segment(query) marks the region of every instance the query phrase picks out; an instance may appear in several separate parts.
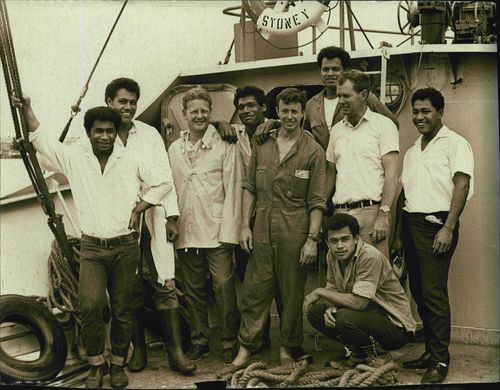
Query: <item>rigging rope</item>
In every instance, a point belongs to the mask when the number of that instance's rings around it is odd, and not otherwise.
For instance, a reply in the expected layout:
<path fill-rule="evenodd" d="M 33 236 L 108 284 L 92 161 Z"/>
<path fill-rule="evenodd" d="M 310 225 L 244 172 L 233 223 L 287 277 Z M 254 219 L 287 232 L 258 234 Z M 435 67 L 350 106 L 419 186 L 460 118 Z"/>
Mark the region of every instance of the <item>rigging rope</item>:
<path fill-rule="evenodd" d="M 115 28 L 124 10 L 128 0 L 125 0 L 115 21 L 108 35 L 102 48 L 94 65 L 84 86 L 77 101 L 71 108 L 71 112 L 70 117 L 61 134 L 59 138 L 59 142 L 63 142 L 68 132 L 73 119 L 81 110 L 80 105 L 88 90 L 89 85 L 92 77 L 101 58 L 114 31 Z"/>

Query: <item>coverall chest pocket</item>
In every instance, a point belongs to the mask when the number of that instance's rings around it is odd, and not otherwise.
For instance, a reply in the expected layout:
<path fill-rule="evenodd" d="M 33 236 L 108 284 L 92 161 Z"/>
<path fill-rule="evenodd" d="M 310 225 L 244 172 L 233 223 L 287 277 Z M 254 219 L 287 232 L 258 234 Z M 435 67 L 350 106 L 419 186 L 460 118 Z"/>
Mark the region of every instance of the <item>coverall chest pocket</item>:
<path fill-rule="evenodd" d="M 296 170 L 294 175 L 291 179 L 291 197 L 296 198 L 305 199 L 307 195 L 308 190 L 310 170 Z"/>
<path fill-rule="evenodd" d="M 256 169 L 255 178 L 256 182 L 255 182 L 257 191 L 258 190 L 263 190 L 265 186 L 267 173 L 267 168 L 264 166 L 257 166 Z"/>

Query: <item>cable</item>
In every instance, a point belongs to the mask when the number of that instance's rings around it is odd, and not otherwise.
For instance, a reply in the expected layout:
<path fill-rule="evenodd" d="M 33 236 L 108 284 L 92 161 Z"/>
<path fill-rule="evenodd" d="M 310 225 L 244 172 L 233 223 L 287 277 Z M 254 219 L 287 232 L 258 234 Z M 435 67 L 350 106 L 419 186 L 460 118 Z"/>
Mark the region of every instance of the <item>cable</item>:
<path fill-rule="evenodd" d="M 360 24 L 357 18 L 351 8 L 348 2 L 345 3 L 349 11 L 355 20 L 357 24 L 364 36 L 371 48 L 372 49 L 374 48 L 361 25 Z"/>
<path fill-rule="evenodd" d="M 108 35 L 102 48 L 94 65 L 84 86 L 77 101 L 71 108 L 71 112 L 70 117 L 59 138 L 59 142 L 63 142 L 69 130 L 71 123 L 73 119 L 81 110 L 80 105 L 88 90 L 89 84 L 99 62 L 104 52 L 116 26 L 124 10 L 128 0 L 125 0 L 115 21 Z"/>

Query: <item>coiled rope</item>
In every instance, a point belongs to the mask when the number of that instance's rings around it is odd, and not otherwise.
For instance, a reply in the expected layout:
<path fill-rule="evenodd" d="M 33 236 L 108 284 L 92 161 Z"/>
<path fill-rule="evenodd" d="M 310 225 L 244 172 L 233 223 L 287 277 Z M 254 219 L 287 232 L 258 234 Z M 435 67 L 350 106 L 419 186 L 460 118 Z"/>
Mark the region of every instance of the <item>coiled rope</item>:
<path fill-rule="evenodd" d="M 262 362 L 256 362 L 221 379 L 227 381 L 230 387 L 243 388 L 268 387 L 330 387 L 334 386 L 339 387 L 359 387 L 378 386 L 398 383 L 397 371 L 398 367 L 395 362 L 390 362 L 380 367 L 376 368 L 364 365 L 359 365 L 352 369 L 344 370 L 337 368 L 331 368 L 314 371 L 309 371 L 310 365 L 307 360 L 302 360 L 291 364 L 268 369 L 266 364 Z"/>

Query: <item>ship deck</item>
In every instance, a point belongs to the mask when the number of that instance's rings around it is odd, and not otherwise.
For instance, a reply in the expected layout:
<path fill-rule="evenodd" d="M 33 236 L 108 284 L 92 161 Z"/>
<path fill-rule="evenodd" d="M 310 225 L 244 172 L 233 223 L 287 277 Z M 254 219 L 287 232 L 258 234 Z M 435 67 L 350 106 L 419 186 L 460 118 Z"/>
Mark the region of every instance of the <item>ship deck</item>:
<path fill-rule="evenodd" d="M 144 371 L 137 373 L 129 373 L 129 389 L 143 389 L 196 388 L 196 382 L 211 381 L 216 380 L 216 374 L 225 366 L 222 362 L 222 350 L 218 341 L 219 335 L 217 329 L 212 329 L 210 336 L 210 354 L 196 363 L 198 368 L 194 376 L 186 376 L 170 371 L 161 341 L 149 343 L 148 352 L 148 365 Z M 475 389 L 479 383 L 487 386 L 499 382 L 499 369 L 500 353 L 498 345 L 476 345 L 460 343 L 452 343 L 450 347 L 451 361 L 449 372 L 444 384 L 454 387 L 458 384 L 473 384 Z M 396 387 L 404 385 L 418 385 L 425 370 L 408 370 L 401 367 L 403 361 L 416 358 L 423 352 L 423 342 L 411 342 L 401 349 L 396 351 L 391 351 L 392 357 L 399 366 Z M 339 352 L 330 341 L 323 337 L 318 341 L 322 351 L 315 351 L 315 334 L 309 330 L 305 330 L 304 348 L 313 355 L 314 360 L 309 369 L 313 371 L 324 369 L 324 364 Z M 269 368 L 279 366 L 279 331 L 275 328 L 271 329 L 272 348 L 252 357 L 252 362 L 263 361 Z M 87 370 L 71 380 L 56 382 L 50 385 L 56 387 L 70 387 L 83 388 Z M 103 388 L 111 388 L 108 375 L 104 379 Z M 62 373 L 74 370 L 76 366 L 68 366 Z"/>

